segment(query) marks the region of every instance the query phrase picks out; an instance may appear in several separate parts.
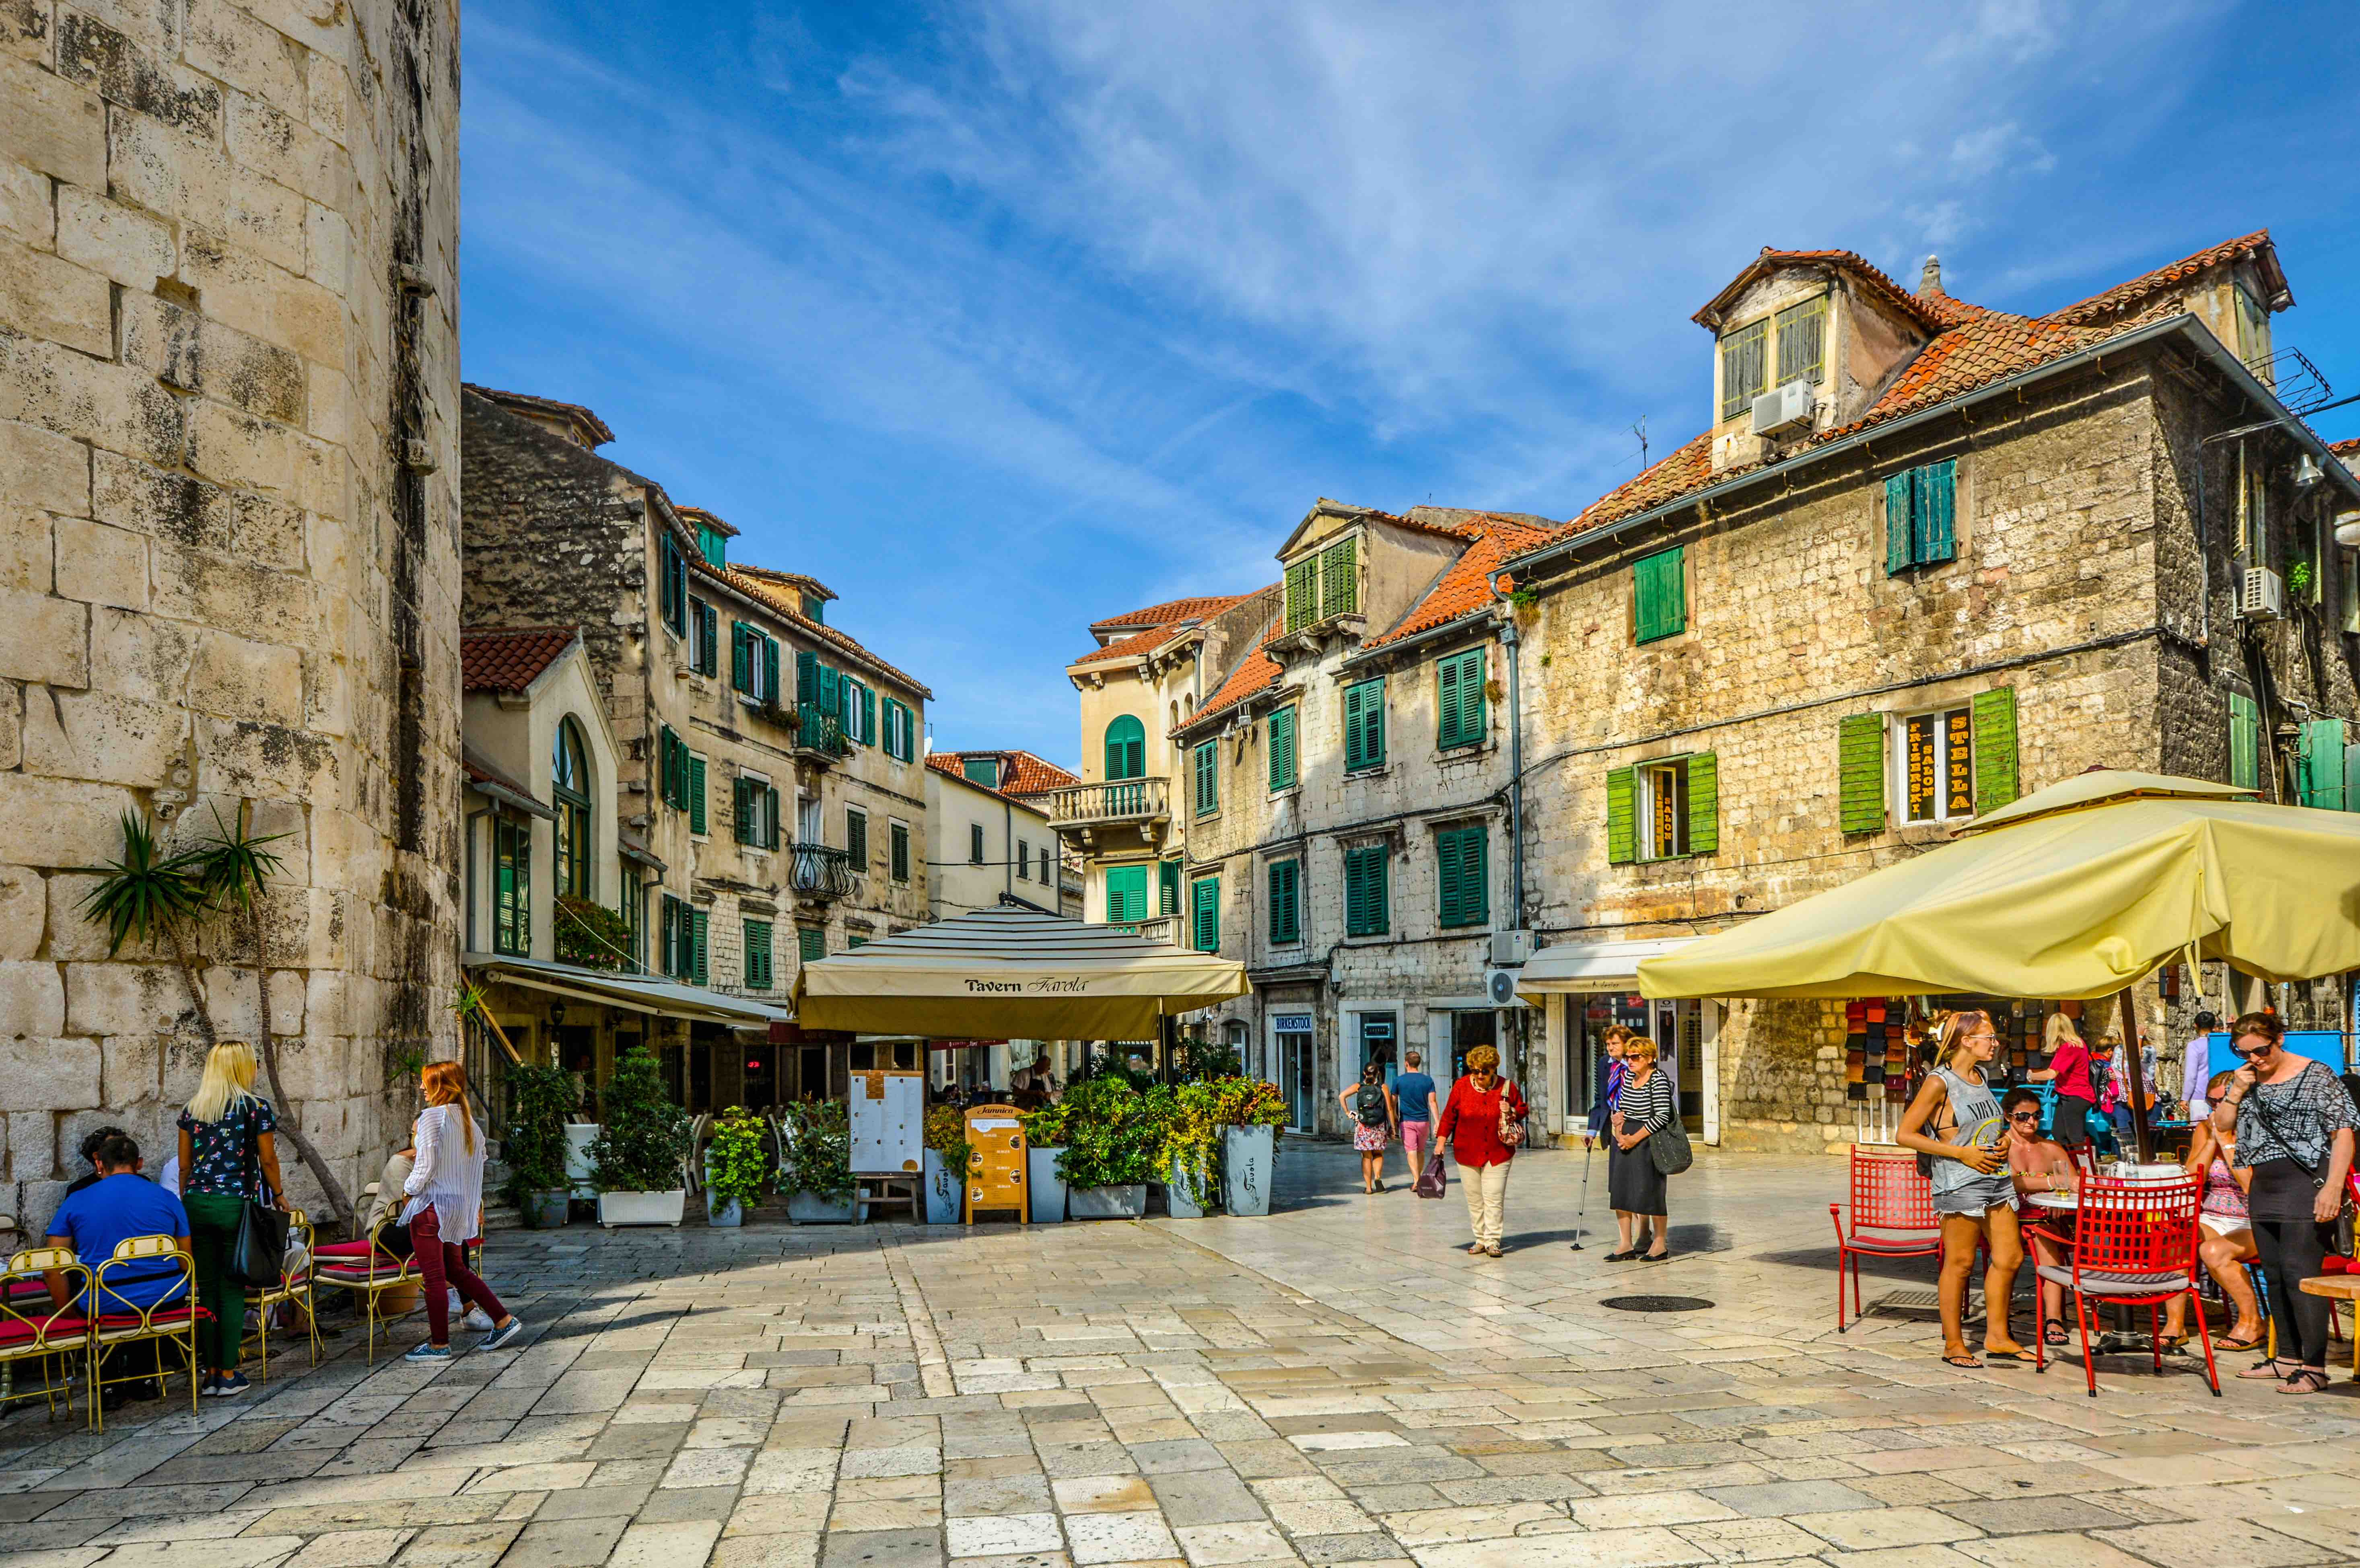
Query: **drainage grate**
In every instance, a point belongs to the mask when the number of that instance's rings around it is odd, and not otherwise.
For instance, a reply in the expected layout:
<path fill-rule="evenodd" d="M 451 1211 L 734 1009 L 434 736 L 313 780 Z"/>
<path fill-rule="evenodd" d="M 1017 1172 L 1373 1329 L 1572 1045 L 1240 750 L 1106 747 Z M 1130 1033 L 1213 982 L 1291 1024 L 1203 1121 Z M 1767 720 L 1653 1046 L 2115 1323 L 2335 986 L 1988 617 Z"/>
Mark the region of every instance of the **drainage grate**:
<path fill-rule="evenodd" d="M 1646 1295 L 1609 1298 L 1601 1301 L 1601 1306 L 1620 1311 L 1646 1313 L 1688 1312 L 1713 1308 L 1717 1303 L 1706 1299 L 1690 1297 Z"/>

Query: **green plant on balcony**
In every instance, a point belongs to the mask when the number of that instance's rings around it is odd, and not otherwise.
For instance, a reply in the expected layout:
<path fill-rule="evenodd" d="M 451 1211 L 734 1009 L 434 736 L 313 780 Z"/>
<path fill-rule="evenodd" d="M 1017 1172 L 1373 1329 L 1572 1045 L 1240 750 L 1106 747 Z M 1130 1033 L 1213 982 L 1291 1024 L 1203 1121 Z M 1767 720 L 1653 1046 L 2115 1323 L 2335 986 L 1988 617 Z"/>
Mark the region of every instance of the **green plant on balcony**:
<path fill-rule="evenodd" d="M 555 954 L 560 961 L 583 967 L 618 972 L 631 967 L 631 930 L 622 916 L 587 898 L 566 895 L 554 901 L 560 916 L 555 922 Z"/>

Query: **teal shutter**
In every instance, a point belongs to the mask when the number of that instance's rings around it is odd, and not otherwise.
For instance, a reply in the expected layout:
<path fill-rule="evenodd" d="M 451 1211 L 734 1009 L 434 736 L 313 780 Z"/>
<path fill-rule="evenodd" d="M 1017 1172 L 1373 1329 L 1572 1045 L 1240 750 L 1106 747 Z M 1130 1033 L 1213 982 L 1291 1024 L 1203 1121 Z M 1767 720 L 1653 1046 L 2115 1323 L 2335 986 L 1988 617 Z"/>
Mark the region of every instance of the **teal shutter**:
<path fill-rule="evenodd" d="M 799 928 L 798 932 L 798 948 L 800 960 L 804 963 L 816 962 L 825 957 L 825 930 L 814 928 Z"/>
<path fill-rule="evenodd" d="M 1917 470 L 1913 528 L 1916 561 L 1920 564 L 1948 561 L 1955 558 L 1954 528 L 1956 459 L 1948 459 Z"/>
<path fill-rule="evenodd" d="M 1346 689 L 1343 694 L 1346 765 L 1348 771 L 1368 766 L 1362 752 L 1361 712 L 1366 700 L 1366 687 L 1356 685 Z"/>
<path fill-rule="evenodd" d="M 1437 660 L 1437 745 L 1442 750 L 1481 742 L 1485 735 L 1484 652 L 1480 648 Z"/>
<path fill-rule="evenodd" d="M 1218 952 L 1219 943 L 1218 910 L 1218 878 L 1207 877 L 1198 879 L 1193 885 L 1193 945 L 1196 951 L 1210 953 Z"/>
<path fill-rule="evenodd" d="M 1840 813 L 1841 831 L 1846 833 L 1880 833 L 1886 827 L 1885 719 L 1882 713 L 1848 715 L 1839 723 Z"/>
<path fill-rule="evenodd" d="M 1345 694 L 1346 759 L 1348 770 L 1379 767 L 1384 762 L 1384 684 L 1381 679 L 1347 687 Z"/>
<path fill-rule="evenodd" d="M 1106 921 L 1109 923 L 1134 923 L 1146 919 L 1146 866 L 1109 867 L 1106 873 Z"/>
<path fill-rule="evenodd" d="M 733 830 L 736 840 L 741 844 L 752 844 L 753 812 L 750 804 L 753 789 L 752 781 L 743 777 L 733 779 Z"/>
<path fill-rule="evenodd" d="M 860 690 L 862 743 L 873 746 L 877 741 L 877 715 L 876 692 L 865 685 Z"/>
<path fill-rule="evenodd" d="M 1272 713 L 1269 722 L 1268 743 L 1268 779 L 1270 790 L 1275 791 L 1292 787 L 1296 782 L 1296 708 L 1290 704 Z"/>
<path fill-rule="evenodd" d="M 2342 811 L 2346 807 L 2344 775 L 2344 728 L 2343 720 L 2332 718 L 2304 723 L 2300 733 L 2300 800 L 2304 806 Z"/>
<path fill-rule="evenodd" d="M 706 765 L 704 757 L 692 753 L 688 757 L 686 773 L 688 795 L 688 808 L 692 833 L 700 834 L 707 832 Z"/>
<path fill-rule="evenodd" d="M 1467 744 L 1479 744 L 1487 738 L 1486 656 L 1483 649 L 1477 648 L 1461 655 L 1462 670 L 1460 724 L 1462 736 Z"/>
<path fill-rule="evenodd" d="M 1438 923 L 1447 929 L 1489 922 L 1487 828 L 1478 825 L 1437 833 L 1436 838 L 1438 878 Z"/>
<path fill-rule="evenodd" d="M 700 985 L 706 984 L 708 976 L 708 947 L 709 910 L 692 910 L 693 932 L 693 973 L 694 980 Z"/>
<path fill-rule="evenodd" d="M 675 900 L 667 895 L 661 899 L 658 956 L 660 972 L 668 975 L 676 974 Z"/>
<path fill-rule="evenodd" d="M 2019 792 L 2016 699 L 2012 686 L 1976 693 L 1972 702 L 1975 811 L 1982 814 L 2014 802 Z"/>
<path fill-rule="evenodd" d="M 717 637 L 718 613 L 713 606 L 698 602 L 695 606 L 697 646 L 696 668 L 703 673 L 711 674 L 717 670 Z"/>
<path fill-rule="evenodd" d="M 781 699 L 781 646 L 776 640 L 766 634 L 761 637 L 763 663 L 760 696 L 762 700 L 775 705 Z"/>
<path fill-rule="evenodd" d="M 1686 624 L 1684 547 L 1675 547 L 1640 560 L 1634 566 L 1634 641 L 1644 643 L 1683 633 Z"/>
<path fill-rule="evenodd" d="M 821 663 L 816 666 L 815 694 L 814 702 L 820 712 L 841 722 L 843 702 L 842 677 L 833 667 Z"/>
<path fill-rule="evenodd" d="M 1347 936 L 1383 934 L 1389 928 L 1387 888 L 1390 861 L 1390 851 L 1382 844 L 1347 848 L 1344 857 Z"/>
<path fill-rule="evenodd" d="M 817 702 L 818 694 L 817 661 L 815 653 L 807 649 L 798 649 L 795 654 L 795 666 L 797 683 L 797 704 L 813 704 Z"/>
<path fill-rule="evenodd" d="M 1196 745 L 1193 755 L 1196 815 L 1206 815 L 1218 809 L 1218 741 L 1208 741 Z"/>
<path fill-rule="evenodd" d="M 1268 868 L 1270 942 L 1273 945 L 1289 945 L 1300 941 L 1299 882 L 1300 864 L 1297 860 L 1273 862 Z"/>
<path fill-rule="evenodd" d="M 1166 917 L 1176 916 L 1180 908 L 1180 863 L 1175 860 L 1165 860 L 1159 863 L 1158 892 L 1159 899 L 1158 915 Z"/>
<path fill-rule="evenodd" d="M 1912 565 L 1914 508 L 1912 504 L 1913 471 L 1906 471 L 1889 476 L 1885 482 L 1885 521 L 1888 575 L 1896 575 Z"/>
<path fill-rule="evenodd" d="M 1710 855 L 1718 852 L 1718 794 L 1717 758 L 1714 753 L 1693 754 L 1688 760 L 1688 851 L 1691 855 Z"/>
<path fill-rule="evenodd" d="M 1607 776 L 1607 821 L 1608 857 L 1610 864 L 1629 864 L 1636 860 L 1635 776 L 1633 768 L 1625 767 L 1610 770 Z"/>

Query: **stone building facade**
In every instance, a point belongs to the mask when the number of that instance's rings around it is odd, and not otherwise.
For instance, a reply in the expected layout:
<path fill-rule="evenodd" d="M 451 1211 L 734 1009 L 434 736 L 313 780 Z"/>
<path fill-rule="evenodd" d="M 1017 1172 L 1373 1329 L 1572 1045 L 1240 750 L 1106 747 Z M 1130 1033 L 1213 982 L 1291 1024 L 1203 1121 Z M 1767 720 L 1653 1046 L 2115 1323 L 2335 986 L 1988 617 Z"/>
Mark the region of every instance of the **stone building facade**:
<path fill-rule="evenodd" d="M 1947 842 L 1953 823 L 2096 765 L 2253 783 L 2268 798 L 2340 806 L 2355 702 L 2350 628 L 2360 625 L 2360 578 L 2330 528 L 2360 490 L 2275 393 L 2269 317 L 2292 303 L 2267 233 L 2222 245 L 2047 317 L 2007 316 L 1949 298 L 1932 264 L 1913 295 L 1847 252 L 1765 253 L 1697 318 L 1714 335 L 1715 425 L 1509 564 L 1527 609 L 1524 646 L 1537 927 L 1550 946 L 1680 940 L 1723 928 Z M 1715 1138 L 1744 1147 L 1840 1149 L 1873 1120 L 1849 1085 L 1841 1005 L 1704 1003 L 1693 1043 Z M 1548 998 L 1558 1104 L 1579 1104 L 1598 1024 L 1637 999 L 1612 981 Z M 2169 1009 L 2148 985 L 2146 1026 L 2175 1052 L 2198 1003 L 2194 985 Z M 2342 1015 L 2325 986 L 2278 999 L 2298 1021 Z"/>
<path fill-rule="evenodd" d="M 661 486 L 596 453 L 612 434 L 587 408 L 473 387 L 464 393 L 465 613 L 470 628 L 557 627 L 580 630 L 620 746 L 620 831 L 634 873 L 587 895 L 623 917 L 639 968 L 702 990 L 783 1000 L 800 963 L 918 924 L 928 913 L 926 793 L 922 749 L 927 688 L 825 621 L 833 593 L 809 577 L 729 561 L 734 528 L 710 512 L 673 504 Z M 603 1083 L 617 1053 L 650 1030 L 690 1107 L 783 1103 L 798 1094 L 804 1052 L 762 1051 L 763 1039 L 715 1019 L 611 1013 L 590 1024 L 546 1022 L 538 998 L 504 995 L 526 1037 Z"/>
<path fill-rule="evenodd" d="M 115 957 L 81 909 L 93 879 L 72 869 L 115 861 L 128 815 L 186 848 L 245 808 L 281 859 L 264 902 L 261 942 L 283 1120 L 319 1161 L 285 1159 L 296 1201 L 324 1214 L 320 1173 L 353 1194 L 402 1131 L 388 1125 L 388 1061 L 452 1052 L 457 889 L 459 535 L 457 416 L 457 0 L 70 5 L 36 0 L 0 8 L 0 1098 L 12 1207 L 38 1224 L 93 1126 L 122 1124 L 158 1163 L 203 1058 L 204 1027 L 169 950 L 126 948 Z M 255 1039 L 262 1028 L 254 944 L 229 920 L 213 920 L 189 936 L 189 974 L 220 1037 Z"/>

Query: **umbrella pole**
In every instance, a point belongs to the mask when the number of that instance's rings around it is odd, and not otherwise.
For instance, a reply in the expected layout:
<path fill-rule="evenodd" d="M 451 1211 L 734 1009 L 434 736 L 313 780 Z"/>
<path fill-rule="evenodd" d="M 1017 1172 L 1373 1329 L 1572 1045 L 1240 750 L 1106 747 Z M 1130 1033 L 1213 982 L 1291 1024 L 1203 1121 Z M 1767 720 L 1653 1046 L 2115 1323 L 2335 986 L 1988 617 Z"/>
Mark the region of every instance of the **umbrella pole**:
<path fill-rule="evenodd" d="M 2152 1148 L 2148 1121 L 2144 1103 L 2145 1094 L 2141 1049 L 2132 987 L 2126 986 L 2119 993 L 2119 1010 L 2127 1073 L 2131 1090 L 2130 1103 L 2137 1157 L 2142 1164 L 2151 1160 Z"/>

